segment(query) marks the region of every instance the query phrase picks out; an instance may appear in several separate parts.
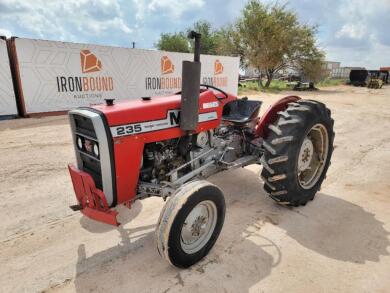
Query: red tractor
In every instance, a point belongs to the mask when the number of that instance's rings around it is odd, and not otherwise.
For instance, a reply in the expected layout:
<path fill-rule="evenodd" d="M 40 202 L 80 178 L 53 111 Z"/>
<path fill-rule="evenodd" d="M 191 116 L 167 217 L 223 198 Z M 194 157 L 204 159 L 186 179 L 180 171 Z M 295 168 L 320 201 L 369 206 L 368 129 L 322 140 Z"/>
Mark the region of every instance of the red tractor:
<path fill-rule="evenodd" d="M 161 213 L 156 230 L 157 247 L 160 254 L 175 266 L 184 268 L 192 265 L 204 257 L 214 245 L 223 226 L 225 213 L 225 203 L 222 190 L 204 179 L 218 172 L 254 164 L 263 164 L 262 177 L 264 188 L 272 199 L 281 204 L 295 206 L 304 205 L 314 197 L 326 175 L 333 149 L 334 131 L 330 110 L 322 103 L 293 96 L 283 98 L 270 107 L 262 117 L 258 117 L 261 102 L 236 97 L 210 85 L 200 85 L 200 35 L 192 31 L 191 37 L 195 39 L 195 53 L 194 62 L 184 61 L 182 73 L 182 91 L 172 96 L 148 97 L 115 103 L 107 99 L 105 104 L 75 109 L 69 112 L 77 165 L 68 165 L 76 196 L 79 204 L 72 208 L 95 220 L 118 226 L 115 207 L 122 204 L 130 208 L 134 201 L 153 196 L 169 199 Z"/>

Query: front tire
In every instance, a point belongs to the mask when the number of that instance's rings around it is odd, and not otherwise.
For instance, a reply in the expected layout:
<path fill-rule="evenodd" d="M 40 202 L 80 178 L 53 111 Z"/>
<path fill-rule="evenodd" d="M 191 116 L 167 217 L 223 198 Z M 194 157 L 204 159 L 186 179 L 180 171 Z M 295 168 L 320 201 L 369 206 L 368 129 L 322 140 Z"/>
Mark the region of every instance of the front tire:
<path fill-rule="evenodd" d="M 334 133 L 333 128 L 334 121 L 331 117 L 331 112 L 323 103 L 311 100 L 298 100 L 297 102 L 289 103 L 287 109 L 278 113 L 278 118 L 274 123 L 269 125 L 269 136 L 263 141 L 263 146 L 265 150 L 261 162 L 263 166 L 262 174 L 262 178 L 264 182 L 264 189 L 269 193 L 271 198 L 280 203 L 294 206 L 305 205 L 308 201 L 313 199 L 316 193 L 320 188 L 322 183 L 326 176 L 333 150 Z"/>
<path fill-rule="evenodd" d="M 221 231 L 224 222 L 225 212 L 225 203 L 222 191 L 214 185 L 206 181 L 195 181 L 187 183 L 177 190 L 177 191 L 168 201 L 161 213 L 156 231 L 157 248 L 161 256 L 173 265 L 180 268 L 186 268 L 196 263 L 206 256 L 215 243 Z"/>

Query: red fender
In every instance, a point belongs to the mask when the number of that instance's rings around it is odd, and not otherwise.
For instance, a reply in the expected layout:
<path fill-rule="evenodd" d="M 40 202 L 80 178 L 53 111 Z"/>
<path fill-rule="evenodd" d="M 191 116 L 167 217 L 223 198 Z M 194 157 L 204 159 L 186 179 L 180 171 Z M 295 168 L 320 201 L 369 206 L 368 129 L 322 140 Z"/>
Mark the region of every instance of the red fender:
<path fill-rule="evenodd" d="M 255 133 L 257 138 L 258 137 L 266 137 L 268 134 L 268 125 L 274 122 L 277 118 L 277 112 L 285 110 L 287 107 L 288 103 L 295 102 L 301 99 L 300 97 L 296 96 L 288 96 L 279 100 L 272 105 L 264 114 L 259 121 L 256 127 Z"/>

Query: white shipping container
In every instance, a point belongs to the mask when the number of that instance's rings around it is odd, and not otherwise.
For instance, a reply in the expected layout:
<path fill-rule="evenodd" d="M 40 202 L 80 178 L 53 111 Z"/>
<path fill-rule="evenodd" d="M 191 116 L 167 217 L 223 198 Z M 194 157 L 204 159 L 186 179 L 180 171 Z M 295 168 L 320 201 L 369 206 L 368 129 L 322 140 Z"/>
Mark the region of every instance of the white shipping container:
<path fill-rule="evenodd" d="M 0 116 L 17 115 L 17 110 L 16 101 L 14 92 L 8 55 L 6 41 L 0 38 Z"/>
<path fill-rule="evenodd" d="M 21 89 L 26 114 L 69 110 L 76 107 L 89 105 L 103 102 L 105 98 L 114 98 L 118 100 L 139 98 L 143 96 L 150 96 L 171 94 L 181 89 L 181 69 L 183 60 L 193 60 L 193 54 L 165 52 L 161 51 L 124 48 L 73 43 L 25 39 L 15 39 L 14 43 L 19 67 Z M 238 86 L 239 58 L 235 57 L 201 55 L 202 69 L 201 83 L 211 84 L 236 95 Z"/>
<path fill-rule="evenodd" d="M 349 68 L 344 67 L 340 67 L 340 68 L 333 69 L 330 74 L 331 77 L 334 78 L 338 78 L 342 79 L 345 78 L 345 79 L 349 78 L 349 76 L 351 69 Z"/>

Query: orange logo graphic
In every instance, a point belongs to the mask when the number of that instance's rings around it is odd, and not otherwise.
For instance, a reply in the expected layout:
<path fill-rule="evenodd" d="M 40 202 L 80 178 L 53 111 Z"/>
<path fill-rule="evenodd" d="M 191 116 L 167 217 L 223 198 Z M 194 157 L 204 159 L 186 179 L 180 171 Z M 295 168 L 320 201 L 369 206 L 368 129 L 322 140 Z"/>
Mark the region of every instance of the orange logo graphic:
<path fill-rule="evenodd" d="M 214 68 L 214 75 L 222 74 L 223 72 L 224 67 L 223 66 L 221 62 L 217 59 L 216 61 L 215 59 Z"/>
<path fill-rule="evenodd" d="M 82 73 L 87 73 L 100 71 L 102 68 L 102 64 L 100 60 L 92 53 L 91 54 L 90 50 L 82 50 L 80 53 L 81 63 Z"/>
<path fill-rule="evenodd" d="M 166 74 L 173 73 L 174 71 L 174 65 L 170 59 L 169 60 L 168 56 L 163 56 L 161 59 L 161 70 L 162 74 Z"/>

